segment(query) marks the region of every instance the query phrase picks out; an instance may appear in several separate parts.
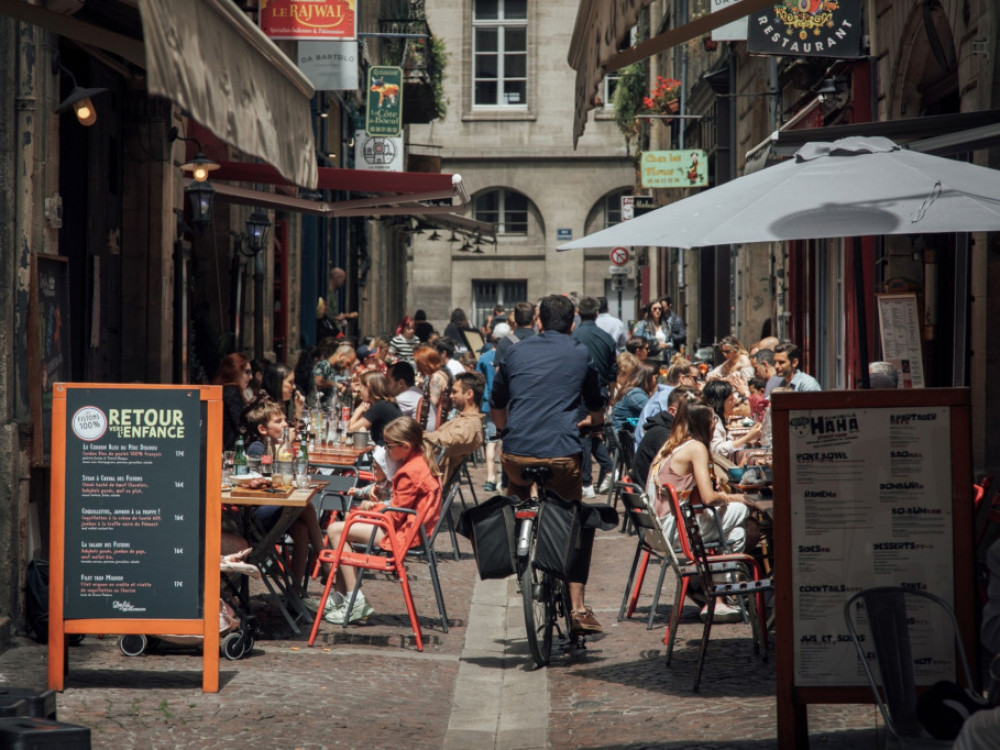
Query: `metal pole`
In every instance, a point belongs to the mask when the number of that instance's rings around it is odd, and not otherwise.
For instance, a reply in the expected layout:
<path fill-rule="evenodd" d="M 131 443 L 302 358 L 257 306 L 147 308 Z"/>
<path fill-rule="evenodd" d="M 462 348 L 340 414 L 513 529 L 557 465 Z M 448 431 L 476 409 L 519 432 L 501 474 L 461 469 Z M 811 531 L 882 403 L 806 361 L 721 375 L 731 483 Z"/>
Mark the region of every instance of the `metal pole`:
<path fill-rule="evenodd" d="M 861 383 L 863 389 L 870 389 L 867 321 L 865 295 L 866 290 L 864 280 L 861 241 L 859 237 L 852 237 L 853 257 L 857 320 L 856 324 L 859 354 L 859 361 L 861 368 Z"/>
<path fill-rule="evenodd" d="M 255 254 L 254 261 L 254 350 L 257 357 L 263 359 L 265 355 L 264 336 L 264 259 L 263 250 Z"/>

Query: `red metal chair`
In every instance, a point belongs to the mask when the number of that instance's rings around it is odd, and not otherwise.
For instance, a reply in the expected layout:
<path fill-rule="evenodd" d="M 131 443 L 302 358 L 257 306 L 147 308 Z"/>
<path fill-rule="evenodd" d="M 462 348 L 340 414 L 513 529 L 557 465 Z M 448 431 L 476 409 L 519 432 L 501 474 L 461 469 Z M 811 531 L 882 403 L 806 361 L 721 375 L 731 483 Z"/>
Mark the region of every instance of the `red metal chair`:
<path fill-rule="evenodd" d="M 698 691 L 714 615 L 713 600 L 726 596 L 737 596 L 750 609 L 750 622 L 753 633 L 755 652 L 762 652 L 765 659 L 767 654 L 767 630 L 764 592 L 773 588 L 771 580 L 764 577 L 759 564 L 753 556 L 745 553 L 707 554 L 697 517 L 702 510 L 690 503 L 682 503 L 673 487 L 667 484 L 662 488 L 669 496 L 676 523 L 678 541 L 686 561 L 695 567 L 706 597 L 710 600 L 706 618 L 693 690 Z M 677 590 L 669 635 L 666 662 L 669 667 L 680 614 L 680 608 L 690 577 L 685 576 Z M 726 566 L 724 575 L 738 577 L 734 582 L 716 583 L 713 576 L 723 575 L 720 564 Z"/>
<path fill-rule="evenodd" d="M 387 507 L 381 511 L 351 510 L 347 517 L 336 550 L 325 549 L 320 551 L 319 560 L 330 564 L 330 572 L 319 605 L 308 642 L 309 647 L 314 644 L 320 623 L 326 611 L 326 603 L 335 579 L 337 569 L 342 563 L 359 569 L 359 586 L 361 572 L 366 569 L 395 574 L 401 585 L 410 621 L 415 636 L 418 652 L 423 650 L 421 629 L 412 596 L 405 564 L 407 553 L 412 547 L 429 544 L 424 528 L 426 517 L 440 505 L 441 498 L 439 493 L 431 502 L 421 503 L 418 509 Z M 384 532 L 388 550 L 375 546 L 373 530 L 372 539 L 363 551 L 355 551 L 348 542 L 349 530 L 356 523 L 370 524 Z M 411 515 L 415 517 L 402 542 L 397 541 L 390 517 L 393 513 Z M 357 587 L 350 598 L 349 606 L 353 606 Z"/>

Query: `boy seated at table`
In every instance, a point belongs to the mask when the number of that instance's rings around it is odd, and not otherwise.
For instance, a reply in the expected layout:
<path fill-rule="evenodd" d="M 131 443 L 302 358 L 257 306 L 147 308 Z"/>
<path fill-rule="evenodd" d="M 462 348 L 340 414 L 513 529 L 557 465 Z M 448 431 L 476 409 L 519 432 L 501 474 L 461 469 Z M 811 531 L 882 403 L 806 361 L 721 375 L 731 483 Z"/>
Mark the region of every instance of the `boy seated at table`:
<path fill-rule="evenodd" d="M 304 581 L 308 562 L 310 544 L 316 552 L 323 548 L 323 538 L 314 506 L 307 502 L 296 519 L 286 531 L 293 541 L 291 568 L 296 585 Z M 260 457 L 265 452 L 265 443 L 280 444 L 287 423 L 283 406 L 271 400 L 264 400 L 249 410 L 245 418 L 250 434 L 258 438 L 248 446 L 246 452 L 249 457 Z M 265 532 L 273 527 L 281 515 L 282 506 L 270 505 L 256 507 L 253 512 L 254 520 L 261 530 Z M 328 573 L 328 566 L 326 570 L 322 571 L 323 581 Z M 316 603 L 306 599 L 306 606 Z M 307 593 L 303 582 L 303 596 Z"/>

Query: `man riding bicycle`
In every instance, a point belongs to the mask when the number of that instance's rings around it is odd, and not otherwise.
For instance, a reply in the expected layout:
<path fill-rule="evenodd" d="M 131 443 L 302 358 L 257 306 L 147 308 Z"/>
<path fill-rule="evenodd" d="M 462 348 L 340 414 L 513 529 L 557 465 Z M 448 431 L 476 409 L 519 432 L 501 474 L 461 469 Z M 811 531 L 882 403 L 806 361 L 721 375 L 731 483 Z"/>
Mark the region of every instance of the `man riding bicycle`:
<path fill-rule="evenodd" d="M 509 492 L 522 499 L 528 499 L 531 489 L 530 482 L 522 478 L 522 469 L 546 465 L 553 473 L 545 487 L 568 499 L 580 500 L 582 495 L 582 456 L 581 427 L 600 425 L 603 421 L 604 397 L 601 392 L 598 375 L 591 363 L 587 348 L 571 338 L 574 320 L 574 305 L 568 298 L 551 294 L 542 300 L 539 307 L 540 333 L 510 347 L 495 377 L 490 399 L 492 417 L 503 440 L 501 463 L 509 479 Z M 574 633 L 600 633 L 602 629 L 591 608 L 585 605 L 585 585 L 588 578 L 594 535 L 594 528 L 583 528 L 578 556 L 568 580 Z M 583 422 L 578 422 L 578 410 L 582 401 L 589 415 Z"/>

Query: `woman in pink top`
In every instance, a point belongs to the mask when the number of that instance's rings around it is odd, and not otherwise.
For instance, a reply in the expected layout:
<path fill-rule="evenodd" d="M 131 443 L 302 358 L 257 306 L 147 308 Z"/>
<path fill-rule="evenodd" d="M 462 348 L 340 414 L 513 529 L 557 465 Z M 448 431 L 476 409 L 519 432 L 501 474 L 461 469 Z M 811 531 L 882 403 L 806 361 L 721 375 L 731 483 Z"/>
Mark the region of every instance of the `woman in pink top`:
<path fill-rule="evenodd" d="M 670 543 L 676 545 L 676 524 L 671 508 L 670 495 L 663 489 L 668 485 L 673 487 L 682 503 L 693 502 L 718 508 L 722 530 L 731 552 L 742 552 L 746 548 L 749 511 L 745 495 L 721 493 L 715 489 L 709 469 L 711 458 L 709 447 L 712 439 L 714 415 L 712 408 L 699 401 L 688 402 L 682 399 L 675 417 L 670 437 L 651 464 L 647 486 L 647 496 L 653 499 L 653 508 Z M 713 513 L 705 512 L 698 515 L 700 532 L 705 541 L 717 540 L 719 536 Z M 737 621 L 742 615 L 738 609 L 723 601 L 715 604 L 715 620 L 720 622 Z M 707 606 L 702 612 L 703 620 L 707 615 Z"/>
<path fill-rule="evenodd" d="M 430 536 L 441 514 L 441 484 L 432 446 L 423 444 L 423 431 L 418 422 L 408 417 L 399 417 L 385 426 L 383 433 L 385 448 L 391 461 L 398 466 L 392 479 L 391 506 L 426 511 L 423 524 L 425 533 Z M 337 593 L 329 596 L 325 619 L 335 624 L 342 624 L 346 618 L 351 622 L 371 616 L 374 612 L 360 590 L 351 613 L 346 612 L 348 600 L 344 595 L 355 586 L 357 574 L 351 565 L 338 566 L 335 587 Z M 393 526 L 391 533 L 397 546 L 406 544 L 410 536 L 409 546 L 419 542 L 419 532 L 414 534 L 417 517 L 409 514 L 390 513 L 386 516 Z M 349 542 L 364 544 L 368 542 L 375 527 L 367 523 L 354 523 L 349 530 Z M 331 524 L 326 531 L 331 548 L 337 548 L 345 524 L 341 521 Z M 390 547 L 381 528 L 375 530 L 375 542 L 385 549 Z M 383 503 L 364 502 L 362 509 L 380 510 L 386 507 Z"/>
<path fill-rule="evenodd" d="M 743 552 L 746 543 L 747 499 L 744 495 L 723 493 L 715 490 L 709 468 L 711 459 L 709 449 L 713 433 L 713 410 L 701 401 L 688 403 L 682 400 L 674 421 L 670 437 L 652 463 L 647 488 L 647 496 L 653 499 L 653 506 L 668 539 L 675 541 L 675 528 L 668 495 L 658 490 L 670 484 L 678 494 L 690 490 L 695 502 L 719 508 L 724 534 L 732 552 Z M 707 541 L 719 538 L 712 514 L 705 513 L 698 516 L 703 538 Z"/>

